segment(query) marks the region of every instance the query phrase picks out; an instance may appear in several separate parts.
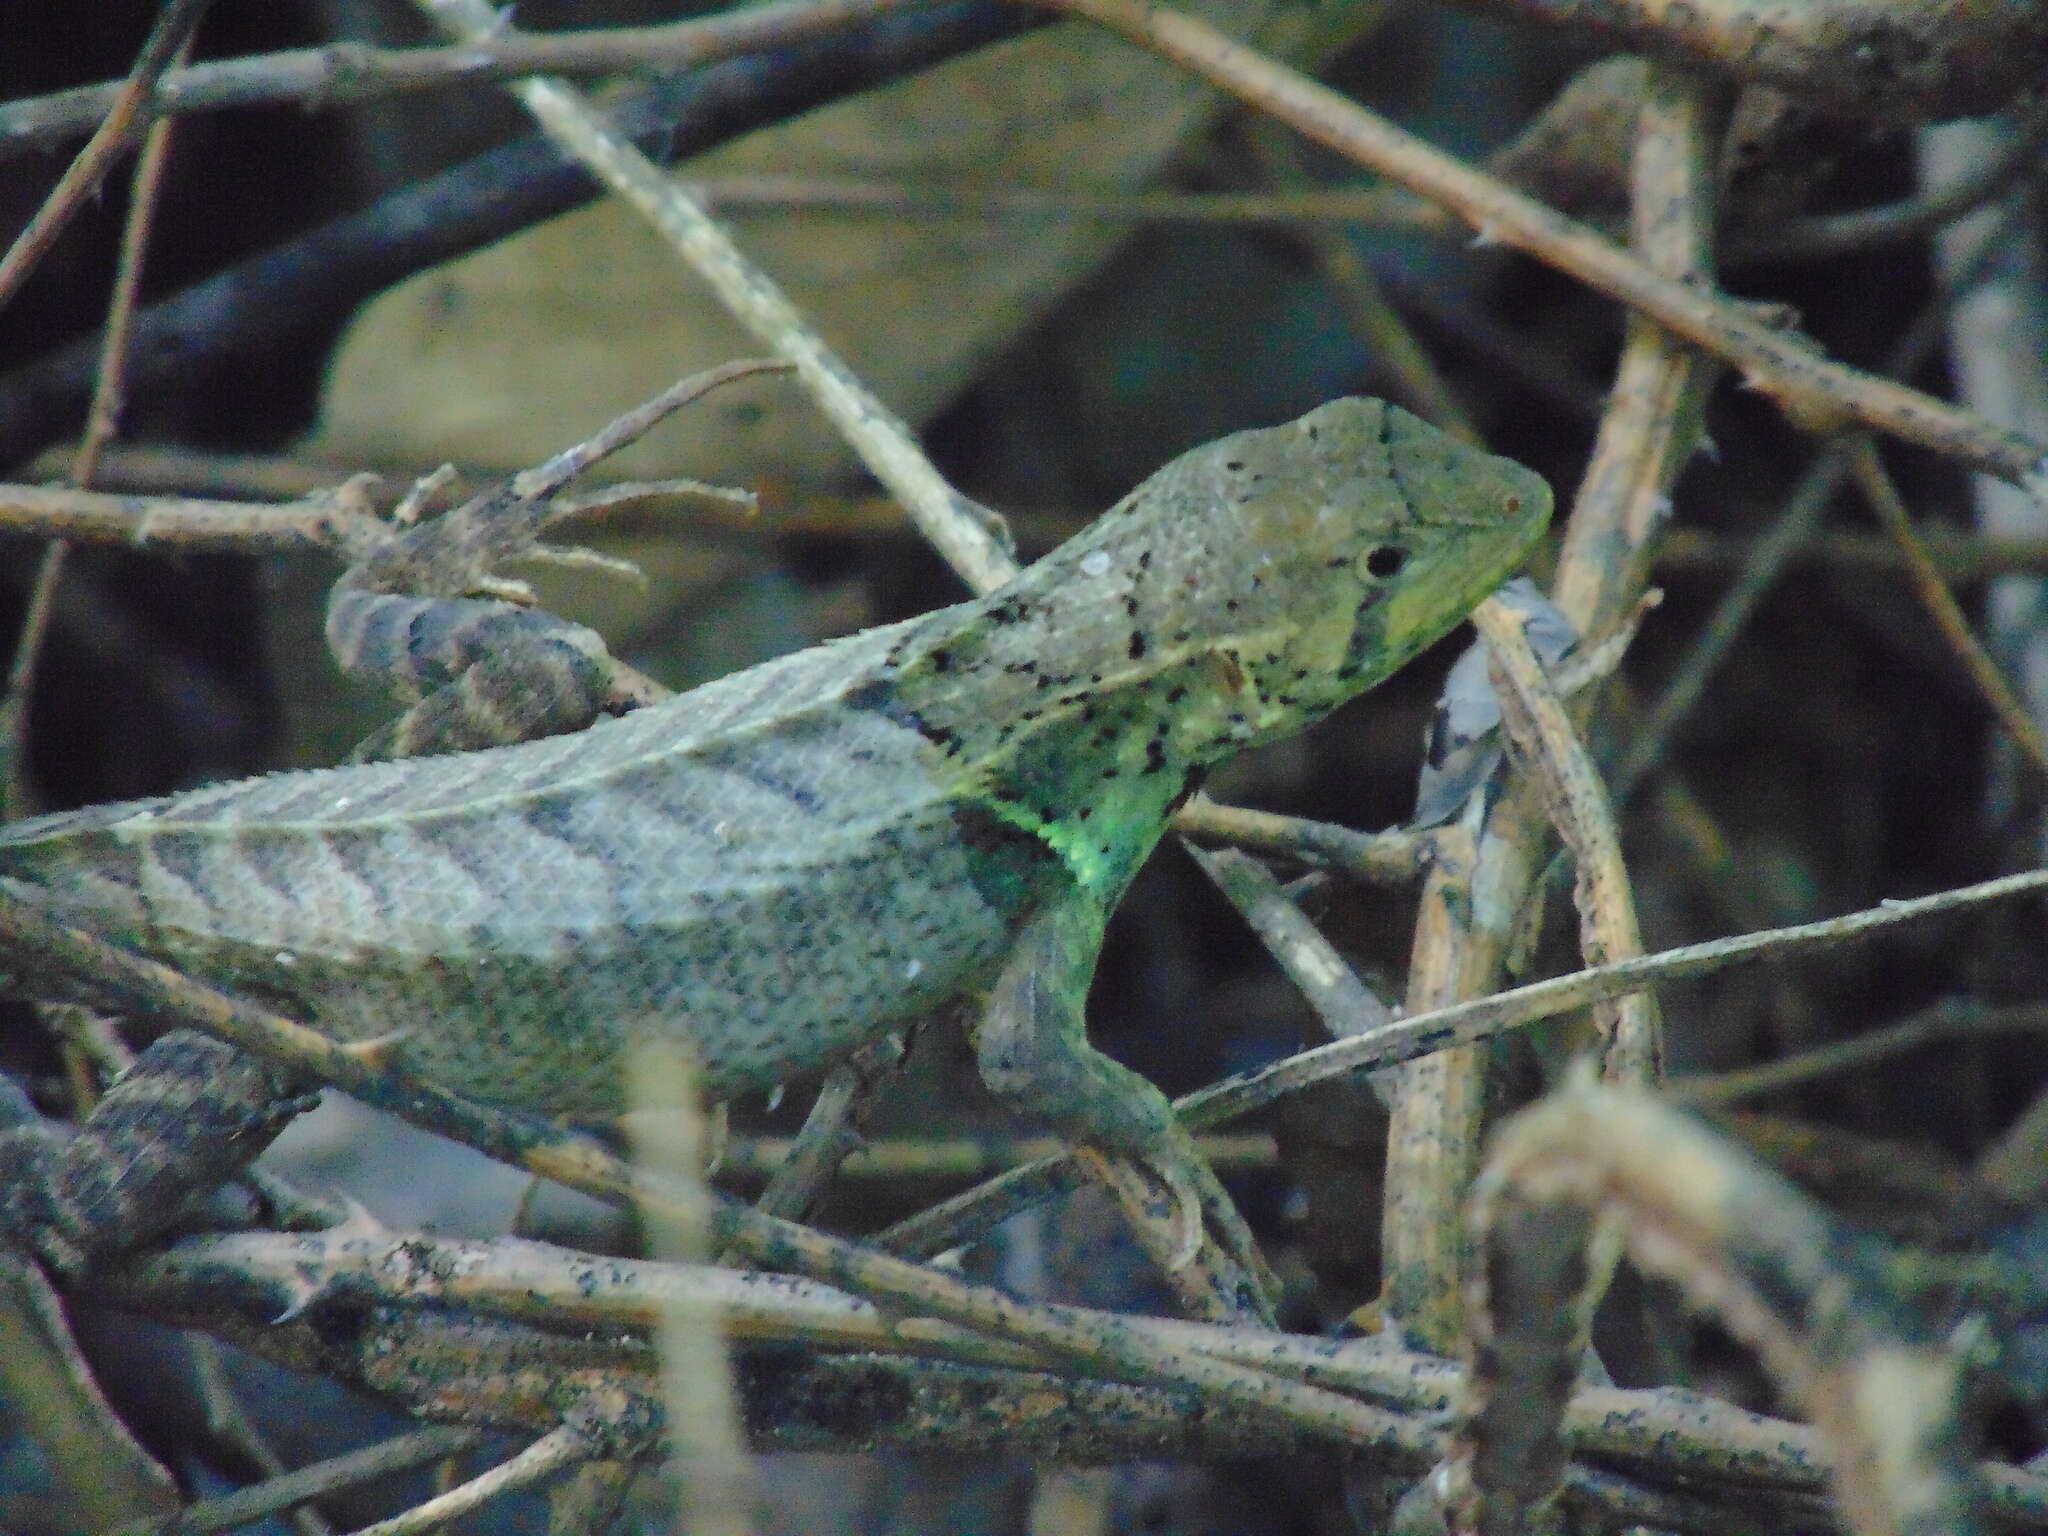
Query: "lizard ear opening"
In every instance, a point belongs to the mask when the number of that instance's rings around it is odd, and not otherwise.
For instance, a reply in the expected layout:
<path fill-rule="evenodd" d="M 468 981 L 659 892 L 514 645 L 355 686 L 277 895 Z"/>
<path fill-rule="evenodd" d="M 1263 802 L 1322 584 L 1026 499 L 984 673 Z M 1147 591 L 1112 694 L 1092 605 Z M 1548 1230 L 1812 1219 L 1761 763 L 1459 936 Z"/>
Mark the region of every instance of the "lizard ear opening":
<path fill-rule="evenodd" d="M 1407 563 L 1408 552 L 1394 545 L 1380 545 L 1368 551 L 1361 562 L 1363 570 L 1376 580 L 1387 580 L 1397 576 Z"/>

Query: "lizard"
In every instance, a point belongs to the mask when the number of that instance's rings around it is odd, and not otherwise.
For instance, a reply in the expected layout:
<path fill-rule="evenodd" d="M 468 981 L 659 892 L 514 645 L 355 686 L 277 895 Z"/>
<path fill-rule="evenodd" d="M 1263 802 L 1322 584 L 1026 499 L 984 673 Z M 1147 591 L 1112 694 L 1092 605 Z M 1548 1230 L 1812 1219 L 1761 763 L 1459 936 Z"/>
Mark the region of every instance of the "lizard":
<path fill-rule="evenodd" d="M 0 891 L 354 1042 L 394 1041 L 408 1071 L 506 1107 L 591 1119 L 623 1110 L 622 1062 L 649 1035 L 687 1048 L 711 1099 L 774 1086 L 964 997 L 987 995 L 975 1046 L 988 1085 L 1090 1151 L 1135 1166 L 1165 1190 L 1171 1238 L 1148 1245 L 1169 1268 L 1186 1262 L 1212 1222 L 1240 1274 L 1260 1270 L 1241 1220 L 1157 1088 L 1088 1045 L 1083 1011 L 1108 915 L 1209 763 L 1303 729 L 1441 637 L 1525 559 L 1547 523 L 1552 497 L 1542 478 L 1377 400 L 1344 397 L 1284 425 L 1235 433 L 1177 457 L 1069 541 L 988 595 L 771 660 L 655 704 L 614 698 L 588 728 L 495 747 L 454 732 L 460 751 L 287 772 L 0 827 Z M 468 716 L 525 710 L 518 731 L 561 729 L 561 711 L 527 709 L 498 644 L 532 615 L 488 597 L 399 597 L 393 571 L 427 566 L 454 547 L 450 513 L 343 575 L 329 616 L 338 651 L 412 655 L 416 709 Z M 603 694 L 600 640 L 543 615 L 560 670 Z"/>

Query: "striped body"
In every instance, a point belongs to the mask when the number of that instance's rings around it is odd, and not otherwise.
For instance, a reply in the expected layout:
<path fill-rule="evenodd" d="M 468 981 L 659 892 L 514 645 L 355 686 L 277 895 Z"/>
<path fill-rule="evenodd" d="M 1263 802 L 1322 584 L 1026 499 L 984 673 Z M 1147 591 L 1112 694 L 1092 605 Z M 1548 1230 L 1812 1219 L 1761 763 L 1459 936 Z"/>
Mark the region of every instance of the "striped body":
<path fill-rule="evenodd" d="M 157 801 L 93 810 L 9 829 L 0 868 L 36 884 L 58 913 L 223 984 L 309 1011 L 322 1030 L 349 1040 L 405 1029 L 407 1066 L 462 1093 L 569 1113 L 617 1108 L 616 1055 L 629 1033 L 676 1031 L 696 1050 L 714 1094 L 771 1084 L 941 1003 L 1000 960 L 1016 911 L 977 884 L 978 866 L 924 760 L 932 750 L 914 729 L 842 700 L 878 663 L 893 635 L 885 629 L 785 658 L 577 735 L 446 757 L 277 775 Z M 997 838 L 1033 862 L 1030 839 Z"/>
<path fill-rule="evenodd" d="M 1457 444 L 1380 402 L 1346 400 L 1283 427 L 1235 435 L 1177 459 L 1071 542 L 993 595 L 770 662 L 578 734 L 457 755 L 285 774 L 0 828 L 0 890 L 32 895 L 62 916 L 354 1040 L 402 1032 L 405 1064 L 445 1086 L 497 1102 L 586 1115 L 620 1107 L 619 1052 L 629 1036 L 664 1034 L 693 1048 L 712 1094 L 767 1086 L 992 980 L 1025 914 L 1064 901 L 1106 914 L 1156 841 L 1193 772 L 1212 760 L 1307 725 L 1438 637 L 1521 561 L 1548 516 L 1549 492 L 1526 470 Z"/>

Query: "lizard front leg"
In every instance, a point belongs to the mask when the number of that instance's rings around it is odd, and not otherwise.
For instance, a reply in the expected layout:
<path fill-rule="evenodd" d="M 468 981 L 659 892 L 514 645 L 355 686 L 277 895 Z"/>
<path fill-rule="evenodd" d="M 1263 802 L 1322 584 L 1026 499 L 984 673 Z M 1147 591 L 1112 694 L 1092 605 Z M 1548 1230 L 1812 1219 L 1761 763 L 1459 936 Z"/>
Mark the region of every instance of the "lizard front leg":
<path fill-rule="evenodd" d="M 667 696 L 667 690 L 610 656 L 596 632 L 531 608 L 531 593 L 493 575 L 501 560 L 547 553 L 538 536 L 558 514 L 554 499 L 573 479 L 703 394 L 739 377 L 788 368 L 779 361 L 740 360 L 689 377 L 615 419 L 588 438 L 430 522 L 413 525 L 420 507 L 445 485 L 440 473 L 420 482 L 401 507 L 397 527 L 382 526 L 339 497 L 335 534 L 354 562 L 333 589 L 327 627 L 330 648 L 345 670 L 385 681 L 410 709 L 357 749 L 358 762 L 470 750 L 567 733 Z M 751 502 L 744 494 L 690 482 L 693 491 Z"/>
<path fill-rule="evenodd" d="M 328 605 L 327 634 L 330 649 L 346 671 L 383 684 L 408 707 L 403 715 L 359 745 L 353 757 L 363 762 L 471 750 L 571 732 L 653 700 L 661 691 L 611 656 L 595 631 L 492 592 L 519 590 L 493 577 L 496 562 L 534 552 L 542 509 L 506 485 L 426 523 L 357 533 L 357 562 L 337 581 Z"/>
<path fill-rule="evenodd" d="M 1072 887 L 1044 903 L 1021 928 L 975 1034 L 980 1071 L 991 1090 L 1021 1110 L 1045 1120 L 1079 1145 L 1086 1160 L 1116 1197 L 1142 1246 L 1173 1282 L 1192 1312 L 1211 1321 L 1238 1322 L 1250 1317 L 1271 1326 L 1274 1281 L 1241 1215 L 1159 1089 L 1088 1044 L 1085 1032 L 1085 1002 L 1097 962 L 1107 913 L 1093 897 Z"/>

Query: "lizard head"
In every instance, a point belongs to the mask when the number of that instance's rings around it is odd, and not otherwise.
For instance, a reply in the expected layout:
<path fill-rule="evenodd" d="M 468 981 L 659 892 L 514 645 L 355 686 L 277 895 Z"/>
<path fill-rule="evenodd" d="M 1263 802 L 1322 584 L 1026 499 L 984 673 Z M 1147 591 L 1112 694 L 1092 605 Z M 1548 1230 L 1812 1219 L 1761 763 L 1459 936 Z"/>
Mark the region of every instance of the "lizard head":
<path fill-rule="evenodd" d="M 1525 560 L 1549 518 L 1551 493 L 1533 472 L 1452 439 L 1383 401 L 1343 398 L 1285 425 L 1235 434 L 1189 452 L 1163 467 L 1088 528 L 1002 589 L 925 621 L 892 652 L 890 698 L 934 744 L 935 768 L 966 782 L 999 817 L 1046 840 L 1090 889 L 1118 892 L 1155 841 L 1166 811 L 1201 765 L 1302 728 L 1377 682 L 1450 629 Z"/>
<path fill-rule="evenodd" d="M 1179 502 L 1184 514 L 1164 532 L 1160 577 L 1181 585 L 1173 633 L 1159 638 L 1186 657 L 1202 655 L 1228 686 L 1213 693 L 1218 705 L 1234 694 L 1221 718 L 1188 722 L 1196 755 L 1209 755 L 1288 734 L 1377 683 L 1452 627 L 1525 561 L 1548 521 L 1553 497 L 1541 478 L 1518 464 L 1455 440 L 1397 407 L 1373 399 L 1349 398 L 1331 402 L 1289 424 L 1236 434 L 1191 452 L 1159 473 L 1147 488 Z"/>

